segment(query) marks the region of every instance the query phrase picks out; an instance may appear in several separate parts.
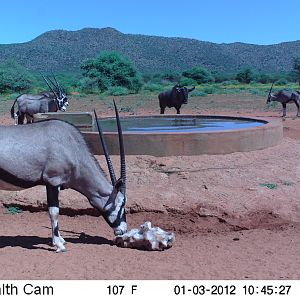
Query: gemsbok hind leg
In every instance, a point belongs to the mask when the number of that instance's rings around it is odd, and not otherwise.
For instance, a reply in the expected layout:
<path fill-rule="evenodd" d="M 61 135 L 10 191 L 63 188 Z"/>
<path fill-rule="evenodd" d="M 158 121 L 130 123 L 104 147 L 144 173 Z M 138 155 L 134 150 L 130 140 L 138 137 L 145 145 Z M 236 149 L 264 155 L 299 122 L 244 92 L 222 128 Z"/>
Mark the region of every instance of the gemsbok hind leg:
<path fill-rule="evenodd" d="M 51 222 L 52 232 L 52 244 L 57 248 L 56 252 L 65 252 L 66 248 L 64 247 L 65 241 L 61 236 L 59 232 L 58 220 L 59 212 L 59 199 L 58 201 L 59 188 L 57 187 L 52 186 L 48 184 L 47 186 L 46 184 L 48 209 Z"/>
<path fill-rule="evenodd" d="M 24 114 L 21 112 L 19 112 L 18 117 L 18 123 L 16 124 L 24 124 L 25 114 Z"/>
<path fill-rule="evenodd" d="M 295 100 L 294 101 L 297 107 L 297 113 L 296 117 L 300 117 L 300 105 L 299 101 Z"/>

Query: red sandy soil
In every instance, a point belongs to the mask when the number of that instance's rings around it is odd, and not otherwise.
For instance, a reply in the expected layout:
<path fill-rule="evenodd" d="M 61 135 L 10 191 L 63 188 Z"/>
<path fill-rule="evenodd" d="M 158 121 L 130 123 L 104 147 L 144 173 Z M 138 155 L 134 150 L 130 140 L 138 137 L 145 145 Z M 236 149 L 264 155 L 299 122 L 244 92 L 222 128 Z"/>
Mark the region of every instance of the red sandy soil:
<path fill-rule="evenodd" d="M 128 170 L 128 212 L 127 217 L 129 228 L 137 228 L 146 221 L 151 221 L 153 225 L 175 233 L 176 240 L 172 248 L 161 252 L 150 252 L 116 247 L 112 242 L 114 234 L 101 217 L 91 215 L 87 201 L 80 195 L 71 191 L 63 191 L 61 194 L 63 213 L 59 218 L 61 233 L 67 242 L 67 253 L 56 254 L 50 244 L 50 221 L 47 213 L 43 211 L 33 212 L 45 202 L 45 192 L 43 186 L 17 193 L 0 191 L 0 201 L 5 205 L 16 204 L 30 209 L 15 215 L 8 214 L 4 206 L 0 207 L 0 279 L 300 279 L 300 262 L 299 258 L 300 240 L 299 160 L 300 146 L 300 120 L 291 118 L 295 115 L 295 107 L 291 106 L 288 117 L 284 122 L 284 141 L 280 145 L 264 150 L 223 155 L 211 155 L 171 157 L 131 156 L 127 158 Z M 280 118 L 280 107 L 270 112 L 258 108 L 263 106 L 265 99 L 248 99 L 246 107 L 244 100 L 240 103 L 238 96 L 222 96 L 218 95 L 203 100 L 198 106 L 194 98 L 189 106 L 182 108 L 182 113 L 190 113 L 264 116 Z M 217 101 L 231 104 L 222 110 L 206 107 L 204 101 Z M 73 110 L 90 111 L 91 103 L 80 101 L 74 101 Z M 151 109 L 150 105 L 144 109 L 139 107 L 132 113 L 139 114 L 157 113 L 157 109 Z M 112 115 L 112 111 L 104 105 L 92 103 L 100 113 Z M 0 116 L 0 124 L 13 124 L 7 113 Z M 276 188 L 270 189 L 262 184 L 276 184 Z M 76 202 L 75 211 L 66 208 Z M 104 162 L 103 157 L 96 157 L 103 166 Z M 118 165 L 118 157 L 113 157 L 113 161 Z"/>

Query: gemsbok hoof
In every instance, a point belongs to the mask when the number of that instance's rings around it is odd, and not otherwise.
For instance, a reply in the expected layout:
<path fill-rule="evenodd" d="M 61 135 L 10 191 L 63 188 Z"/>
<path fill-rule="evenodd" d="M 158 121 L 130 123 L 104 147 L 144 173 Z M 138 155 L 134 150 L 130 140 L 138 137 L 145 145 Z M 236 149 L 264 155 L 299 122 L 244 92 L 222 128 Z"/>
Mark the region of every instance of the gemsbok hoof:
<path fill-rule="evenodd" d="M 56 253 L 66 252 L 68 250 L 65 248 L 57 248 Z"/>

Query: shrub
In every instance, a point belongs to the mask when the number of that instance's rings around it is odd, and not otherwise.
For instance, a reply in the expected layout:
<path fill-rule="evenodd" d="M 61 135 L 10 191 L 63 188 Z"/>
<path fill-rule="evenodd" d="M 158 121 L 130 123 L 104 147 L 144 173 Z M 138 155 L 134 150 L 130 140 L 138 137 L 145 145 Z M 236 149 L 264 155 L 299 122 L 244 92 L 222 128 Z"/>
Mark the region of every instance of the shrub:
<path fill-rule="evenodd" d="M 240 84 L 238 80 L 227 80 L 229 81 L 225 81 L 220 84 L 224 86 L 233 85 L 239 85 Z"/>
<path fill-rule="evenodd" d="M 87 60 L 81 64 L 81 68 L 83 71 L 83 76 L 91 79 L 97 82 L 98 87 L 101 92 L 107 90 L 111 87 L 115 86 L 119 86 L 127 88 L 130 92 L 138 92 L 142 85 L 141 75 L 137 71 L 131 62 L 126 58 L 122 56 L 116 52 L 103 52 L 98 56 L 94 59 Z"/>
<path fill-rule="evenodd" d="M 21 92 L 30 89 L 31 85 L 32 85 L 33 77 L 24 67 L 11 60 L 12 61 L 7 61 L 1 64 L 0 67 L 0 93 L 11 92 Z"/>
<path fill-rule="evenodd" d="M 183 76 L 194 80 L 199 84 L 205 83 L 214 82 L 214 78 L 210 72 L 204 68 L 200 67 L 195 67 L 190 70 L 188 70 L 182 73 Z"/>
<path fill-rule="evenodd" d="M 272 79 L 270 75 L 268 74 L 260 74 L 257 79 L 257 81 L 264 84 L 269 83 L 273 82 L 272 81 Z"/>
<path fill-rule="evenodd" d="M 273 84 L 278 85 L 284 85 L 288 84 L 288 80 L 284 78 L 280 78 L 282 79 L 279 79 Z"/>
<path fill-rule="evenodd" d="M 235 74 L 226 73 L 214 72 L 216 73 L 212 73 L 213 77 L 215 78 L 215 82 L 218 83 L 220 83 L 228 81 L 234 80 L 235 76 Z"/>
<path fill-rule="evenodd" d="M 164 89 L 162 85 L 153 83 L 147 83 L 149 84 L 145 84 L 143 87 L 143 90 L 147 90 L 151 92 L 163 91 L 162 90 Z"/>
<path fill-rule="evenodd" d="M 176 72 L 166 72 L 161 75 L 161 79 L 166 80 L 172 83 L 176 83 L 180 80 L 181 76 L 182 75 Z"/>
<path fill-rule="evenodd" d="M 128 95 L 129 93 L 128 89 L 126 87 L 118 86 L 112 86 L 114 87 L 109 87 L 107 91 L 106 92 L 107 95 L 117 96 L 124 95 Z"/>
<path fill-rule="evenodd" d="M 215 87 L 211 86 L 208 86 L 203 88 L 203 92 L 207 94 L 215 94 L 216 92 L 216 91 Z"/>
<path fill-rule="evenodd" d="M 251 81 L 255 80 L 255 77 L 253 72 L 250 68 L 246 68 L 248 69 L 245 69 L 239 72 L 236 76 L 236 80 L 237 80 L 241 83 L 248 83 L 248 85 Z"/>
<path fill-rule="evenodd" d="M 182 77 L 179 82 L 179 85 L 182 86 L 195 86 L 197 85 L 197 81 L 193 80 L 195 79 L 184 77 Z"/>
<path fill-rule="evenodd" d="M 300 57 L 297 57 L 293 58 L 293 69 L 299 84 L 300 86 Z"/>
<path fill-rule="evenodd" d="M 79 85 L 80 90 L 85 93 L 90 94 L 99 92 L 98 86 L 98 82 L 95 78 L 91 78 L 85 77 L 80 80 Z"/>

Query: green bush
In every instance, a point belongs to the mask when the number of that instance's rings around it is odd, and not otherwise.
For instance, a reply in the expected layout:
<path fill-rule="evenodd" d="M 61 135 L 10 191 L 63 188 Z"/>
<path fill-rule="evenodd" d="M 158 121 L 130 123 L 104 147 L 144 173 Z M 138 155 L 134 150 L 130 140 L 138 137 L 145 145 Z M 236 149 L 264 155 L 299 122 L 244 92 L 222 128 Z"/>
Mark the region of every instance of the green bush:
<path fill-rule="evenodd" d="M 228 81 L 234 80 L 235 76 L 235 74 L 227 73 L 214 72 L 213 74 L 212 72 L 212 76 L 216 79 L 215 80 L 216 83 L 220 83 Z"/>
<path fill-rule="evenodd" d="M 205 83 L 214 82 L 214 78 L 210 72 L 204 68 L 200 67 L 195 67 L 190 70 L 188 70 L 182 73 L 183 76 L 194 80 L 199 84 Z"/>
<path fill-rule="evenodd" d="M 106 90 L 105 94 L 113 96 L 128 95 L 129 93 L 128 89 L 124 87 L 120 86 L 112 86 L 114 87 L 109 87 L 107 91 Z"/>
<path fill-rule="evenodd" d="M 83 76 L 87 77 L 97 83 L 98 87 L 101 92 L 108 90 L 110 87 L 119 86 L 127 88 L 130 91 L 135 93 L 139 91 L 142 85 L 141 75 L 137 71 L 131 62 L 126 58 L 122 56 L 116 52 L 103 52 L 98 56 L 94 59 L 87 60 L 81 64 L 81 68 L 83 71 Z"/>
<path fill-rule="evenodd" d="M 238 73 L 237 72 L 236 79 L 237 80 L 241 83 L 248 83 L 248 85 L 251 81 L 255 80 L 255 77 L 253 71 L 249 68 L 243 70 Z"/>
<path fill-rule="evenodd" d="M 21 92 L 26 91 L 30 89 L 32 85 L 33 77 L 24 67 L 11 60 L 12 61 L 7 61 L 1 64 L 0 67 L 0 93 L 15 92 Z"/>
<path fill-rule="evenodd" d="M 257 81 L 264 84 L 269 83 L 273 82 L 272 81 L 272 79 L 270 75 L 268 74 L 260 74 L 257 79 Z"/>
<path fill-rule="evenodd" d="M 161 75 L 161 79 L 164 80 L 166 80 L 172 83 L 176 83 L 180 80 L 181 76 L 181 74 L 177 72 L 166 72 Z"/>
<path fill-rule="evenodd" d="M 92 78 L 84 77 L 86 78 L 82 78 L 79 83 L 79 87 L 81 91 L 87 94 L 90 94 L 99 92 L 98 85 L 98 80 L 97 82 L 96 78 Z"/>
<path fill-rule="evenodd" d="M 294 73 L 296 76 L 297 81 L 298 79 L 299 86 L 300 84 L 300 57 L 297 57 L 293 58 L 293 67 Z"/>
<path fill-rule="evenodd" d="M 202 91 L 207 94 L 215 94 L 216 92 L 216 88 L 212 86 L 206 86 L 208 87 L 204 87 Z"/>
<path fill-rule="evenodd" d="M 164 89 L 162 85 L 153 83 L 148 83 L 143 86 L 143 90 L 146 90 L 151 92 L 155 92 L 162 91 Z"/>
<path fill-rule="evenodd" d="M 228 81 L 224 81 L 220 84 L 223 86 L 233 85 L 237 85 L 240 84 L 238 80 L 226 80 Z"/>
<path fill-rule="evenodd" d="M 287 85 L 288 84 L 288 80 L 284 78 L 280 78 L 282 79 L 278 79 L 274 84 L 277 85 Z"/>
<path fill-rule="evenodd" d="M 197 81 L 193 80 L 195 79 L 184 77 L 182 77 L 179 82 L 179 85 L 182 86 L 195 86 L 197 85 Z"/>

